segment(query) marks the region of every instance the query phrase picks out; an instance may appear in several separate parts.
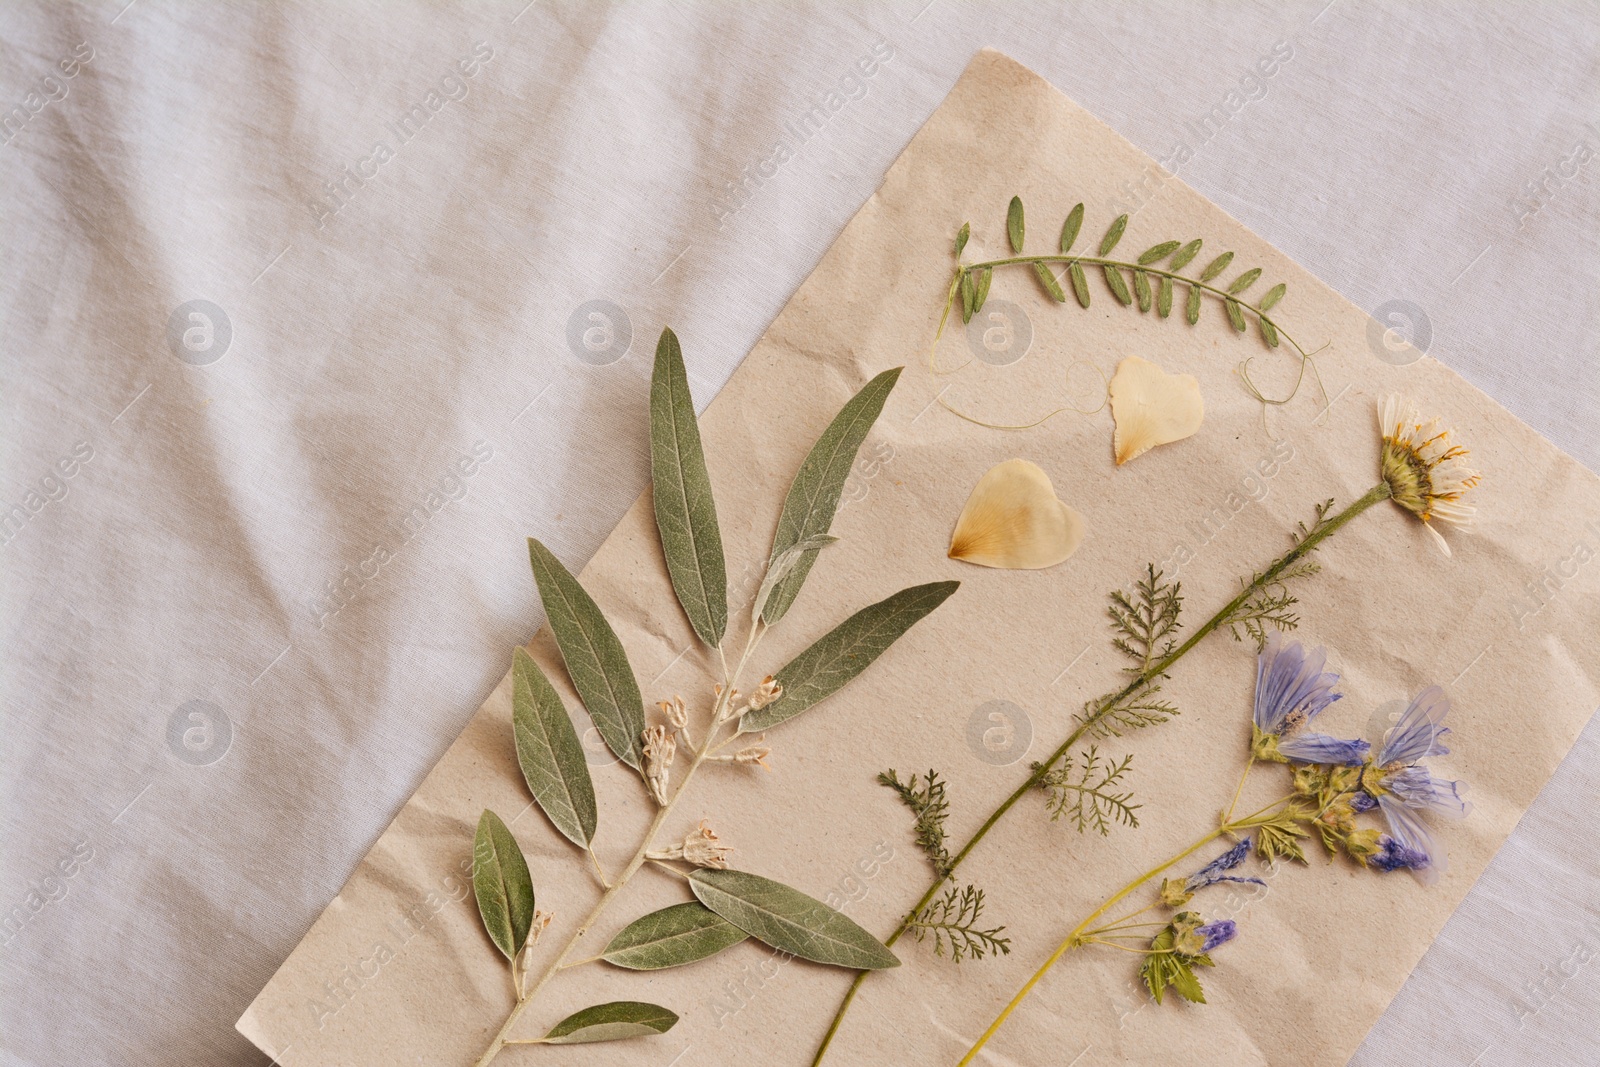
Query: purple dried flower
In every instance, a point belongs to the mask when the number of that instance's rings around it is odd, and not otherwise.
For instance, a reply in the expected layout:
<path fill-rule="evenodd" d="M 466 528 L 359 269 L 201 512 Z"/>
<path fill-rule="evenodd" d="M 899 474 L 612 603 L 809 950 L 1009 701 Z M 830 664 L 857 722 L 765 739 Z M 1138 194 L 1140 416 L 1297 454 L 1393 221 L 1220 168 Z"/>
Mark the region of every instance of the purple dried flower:
<path fill-rule="evenodd" d="M 1425 811 L 1452 818 L 1462 818 L 1471 808 L 1461 797 L 1463 783 L 1434 778 L 1419 761 L 1449 751 L 1440 741 L 1450 730 L 1439 725 L 1451 707 L 1441 688 L 1434 686 L 1420 692 L 1393 727 L 1386 731 L 1372 770 L 1375 781 L 1370 787 L 1387 822 L 1397 850 L 1390 857 L 1391 866 L 1374 865 L 1386 870 L 1404 868 L 1418 872 L 1424 883 L 1431 884 L 1447 866 L 1444 850 L 1436 843 L 1420 814 Z M 1364 785 L 1370 772 L 1363 772 Z"/>
<path fill-rule="evenodd" d="M 1388 835 L 1383 835 L 1379 840 L 1379 851 L 1366 859 L 1368 865 L 1381 871 L 1408 870 L 1426 870 L 1430 865 L 1430 858 L 1427 853 L 1407 847 Z"/>
<path fill-rule="evenodd" d="M 1230 849 L 1191 875 L 1184 884 L 1185 892 L 1192 893 L 1207 886 L 1221 882 L 1249 883 L 1266 885 L 1260 878 L 1234 876 L 1224 873 L 1239 866 L 1249 855 L 1251 848 L 1251 839 L 1247 836 Z"/>
<path fill-rule="evenodd" d="M 1225 919 L 1211 922 L 1197 928 L 1196 933 L 1204 938 L 1202 952 L 1208 953 L 1217 947 L 1233 939 L 1237 933 L 1237 926 L 1234 921 Z"/>
<path fill-rule="evenodd" d="M 1258 658 L 1258 673 L 1253 720 L 1257 734 L 1255 749 L 1257 757 L 1320 764 L 1359 765 L 1367 756 L 1370 744 L 1361 740 L 1343 740 L 1304 730 L 1314 717 L 1342 696 L 1333 690 L 1339 675 L 1322 671 L 1326 661 L 1326 649 L 1309 652 L 1298 642 L 1285 642 L 1274 632 Z"/>

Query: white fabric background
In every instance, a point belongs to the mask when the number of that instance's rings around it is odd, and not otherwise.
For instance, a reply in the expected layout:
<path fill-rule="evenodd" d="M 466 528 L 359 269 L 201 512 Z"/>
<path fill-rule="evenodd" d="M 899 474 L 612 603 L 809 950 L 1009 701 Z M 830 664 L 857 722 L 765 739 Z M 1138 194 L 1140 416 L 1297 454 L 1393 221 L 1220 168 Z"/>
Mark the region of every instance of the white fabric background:
<path fill-rule="evenodd" d="M 702 405 L 712 397 L 981 45 L 1010 52 L 1159 159 L 1191 139 L 1181 176 L 1369 310 L 1402 299 L 1422 312 L 1396 324 L 1586 464 L 1599 470 L 1600 196 L 1575 146 L 1600 147 L 1600 18 L 1593 4 L 1412 4 L 992 5 L 907 0 L 876 6 L 477 4 L 425 9 L 369 3 L 230 6 L 118 0 L 108 5 L 8 5 L 0 15 L 0 106 L 23 105 L 27 121 L 0 148 L 4 389 L 0 502 L 50 499 L 0 547 L 5 644 L 0 908 L 27 919 L 0 940 L 0 1064 L 264 1064 L 231 1026 L 539 624 L 522 538 L 535 530 L 576 567 L 646 484 L 643 417 L 652 340 L 666 322 L 678 329 Z M 1593 725 L 1356 1057 L 1361 1064 L 1600 1064 L 1600 724 Z M 718 220 L 715 196 L 880 40 L 894 58 L 736 213 Z M 606 367 L 581 363 L 566 343 L 569 315 L 594 298 L 623 307 L 634 336 L 626 357 Z M 234 333 L 223 357 L 203 367 L 180 362 L 167 338 L 173 309 L 198 298 L 222 307 Z M 413 139 L 400 145 L 388 128 L 481 41 L 494 53 Z M 1185 132 L 1283 40 L 1294 53 L 1203 146 Z M 322 224 L 309 202 L 382 139 L 398 150 Z M 169 743 L 169 720 L 195 699 L 226 716 L 232 741 L 199 732 Z M 403 544 L 393 528 L 441 486 L 450 498 Z M 335 615 L 316 598 L 364 565 L 367 579 Z M 477 443 L 492 456 L 457 482 L 449 469 Z M 94 54 L 70 80 L 57 65 L 83 42 Z M 93 457 L 39 487 L 75 446 Z M 1027 145 L 975 144 L 975 152 L 1027 152 Z M 58 898 L 30 913 L 30 887 Z M 375 544 L 395 550 L 372 577 Z"/>

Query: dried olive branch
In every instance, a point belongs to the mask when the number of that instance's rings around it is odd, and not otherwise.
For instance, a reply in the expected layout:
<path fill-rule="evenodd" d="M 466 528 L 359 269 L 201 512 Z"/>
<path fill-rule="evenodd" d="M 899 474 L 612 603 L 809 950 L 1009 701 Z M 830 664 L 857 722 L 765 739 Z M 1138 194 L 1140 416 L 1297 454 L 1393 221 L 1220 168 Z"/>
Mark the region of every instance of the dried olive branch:
<path fill-rule="evenodd" d="M 1032 773 L 996 808 L 971 837 L 950 859 L 947 873 L 937 877 L 882 944 L 891 948 L 926 908 L 968 856 L 1017 803 L 1032 792 L 1082 738 L 1116 710 L 1121 703 L 1154 683 L 1199 643 L 1237 615 L 1255 593 L 1274 583 L 1354 518 L 1393 495 L 1389 483 L 1384 480 L 1340 512 L 1328 518 L 1319 510 L 1319 520 L 1298 538 L 1292 548 L 1255 576 L 1239 593 L 1197 629 L 1180 645 L 1165 653 L 1147 668 L 1132 677 L 1121 689 L 1094 703 L 1098 710 L 1080 720 L 1063 742 L 1045 760 L 1035 764 Z M 855 997 L 870 972 L 860 971 L 847 991 L 813 1059 L 813 1067 L 821 1063 Z"/>
<path fill-rule="evenodd" d="M 728 715 L 736 681 L 742 674 L 752 653 L 759 644 L 763 628 L 759 622 L 752 626 L 737 666 L 730 672 L 725 672 L 723 686 L 714 703 L 706 742 L 692 757 L 673 795 L 660 807 L 626 866 L 605 891 L 534 984 L 518 1000 L 474 1067 L 487 1067 L 506 1045 L 536 1043 L 540 1040 L 510 1039 L 509 1034 L 522 1013 L 549 981 L 566 966 L 567 958 L 606 911 L 608 907 L 644 864 L 662 828 L 687 790 L 696 771 L 709 755 L 710 741 L 721 728 L 733 721 Z"/>

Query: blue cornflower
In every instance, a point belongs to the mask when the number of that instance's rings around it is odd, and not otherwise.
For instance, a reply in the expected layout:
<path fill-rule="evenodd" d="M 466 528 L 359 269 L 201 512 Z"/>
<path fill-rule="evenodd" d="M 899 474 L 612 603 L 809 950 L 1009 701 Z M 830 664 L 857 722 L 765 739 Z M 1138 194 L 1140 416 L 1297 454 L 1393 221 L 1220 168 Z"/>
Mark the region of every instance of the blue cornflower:
<path fill-rule="evenodd" d="M 1430 885 L 1447 866 L 1444 852 L 1434 839 L 1419 815 L 1426 810 L 1450 818 L 1462 818 L 1471 808 L 1461 797 L 1464 786 L 1459 782 L 1434 778 L 1420 761 L 1450 752 L 1440 740 L 1451 731 L 1440 724 L 1451 707 L 1442 689 L 1434 685 L 1417 694 L 1395 725 L 1385 732 L 1376 759 L 1363 771 L 1361 786 L 1377 803 L 1384 816 L 1397 849 L 1389 859 L 1408 861 L 1396 864 L 1419 872 L 1420 879 Z"/>
<path fill-rule="evenodd" d="M 1202 953 L 1208 953 L 1218 946 L 1231 940 L 1237 935 L 1237 924 L 1232 920 L 1216 920 L 1199 927 L 1195 932 L 1204 938 Z"/>
<path fill-rule="evenodd" d="M 1326 649 L 1309 652 L 1298 642 L 1285 643 L 1277 633 L 1273 633 L 1258 658 L 1258 675 L 1255 698 L 1253 752 L 1257 758 L 1286 762 L 1292 760 L 1312 764 L 1334 764 L 1359 765 L 1366 757 L 1371 746 L 1364 740 L 1343 740 L 1305 730 L 1306 725 L 1325 708 L 1342 697 L 1333 690 L 1339 675 L 1322 671 L 1326 661 Z"/>

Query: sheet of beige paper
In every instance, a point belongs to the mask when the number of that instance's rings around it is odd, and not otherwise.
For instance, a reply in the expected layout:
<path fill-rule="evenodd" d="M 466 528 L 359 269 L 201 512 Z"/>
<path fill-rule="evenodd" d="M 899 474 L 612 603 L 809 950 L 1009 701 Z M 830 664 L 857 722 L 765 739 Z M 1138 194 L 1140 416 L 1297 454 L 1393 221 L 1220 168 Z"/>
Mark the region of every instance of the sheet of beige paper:
<path fill-rule="evenodd" d="M 1104 622 L 1105 595 L 1154 562 L 1181 578 L 1191 624 L 1209 615 L 1328 496 L 1346 503 L 1376 482 L 1375 396 L 1404 390 L 1453 426 L 1485 474 L 1476 529 L 1449 533 L 1455 556 L 1445 559 L 1419 524 L 1389 504 L 1362 515 L 1320 553 L 1325 570 L 1302 589 L 1300 640 L 1327 646 L 1346 695 L 1323 720 L 1335 735 L 1368 731 L 1385 703 L 1442 683 L 1452 699 L 1453 752 L 1434 769 L 1470 783 L 1471 817 L 1439 828 L 1450 868 L 1433 888 L 1338 862 L 1280 866 L 1263 892 L 1196 902 L 1238 920 L 1241 932 L 1204 975 L 1209 1004 L 1150 1006 L 1137 988 L 1134 957 L 1106 950 L 1067 957 L 991 1045 L 995 1062 L 1345 1063 L 1600 704 L 1600 580 L 1586 567 L 1535 613 L 1524 586 L 1566 559 L 1600 516 L 1600 481 L 1431 358 L 1400 366 L 1374 358 L 1364 314 L 1208 202 L 1030 72 L 995 52 L 982 52 L 708 410 L 703 423 L 737 608 L 754 592 L 784 491 L 809 444 L 845 398 L 874 372 L 907 367 L 866 447 L 832 531 L 843 539 L 822 556 L 795 608 L 758 651 L 756 673 L 772 670 L 853 609 L 910 584 L 957 577 L 962 589 L 841 694 L 771 734 L 773 771 L 711 768 L 672 817 L 672 835 L 706 820 L 737 849 L 736 864 L 833 900 L 869 929 L 885 935 L 930 878 L 903 811 L 874 775 L 936 767 L 950 779 L 952 836 L 961 841 L 1067 731 L 1084 700 L 1119 684 Z M 531 805 L 513 756 L 509 678 L 497 688 L 238 1025 L 283 1065 L 471 1064 L 512 1004 L 505 965 L 482 932 L 466 879 L 474 824 L 485 806 L 505 816 L 528 854 L 553 952 L 598 897 L 588 866 Z M 904 966 L 870 979 L 835 1046 L 834 1063 L 952 1063 L 1077 918 L 1123 881 L 1210 827 L 1244 764 L 1255 667 L 1252 645 L 1212 636 L 1180 664 L 1165 692 L 1184 709 L 1178 721 L 1101 744 L 1102 753 L 1132 753 L 1141 826 L 1082 836 L 1024 802 L 960 872 L 988 892 L 988 917 L 1009 927 L 1011 955 L 954 966 L 908 939 L 896 948 Z M 1097 241 L 1129 184 L 1146 189 L 1122 249 L 1195 236 L 1289 284 L 1278 320 L 1317 356 L 1326 394 L 1311 382 L 1264 419 L 1235 370 L 1246 355 L 1271 391 L 1292 382 L 1295 361 L 1231 330 L 1213 300 L 1196 327 L 1119 306 L 1095 277 L 1091 309 L 1049 304 L 1025 270 L 995 277 L 991 329 L 1032 330 L 1026 354 L 1006 366 L 974 359 L 983 335 L 954 324 L 939 349 L 949 374 L 934 375 L 925 358 L 950 272 L 949 242 L 963 219 L 974 224 L 968 259 L 1005 255 L 1005 204 L 1018 193 L 1029 207 L 1030 249 L 1050 250 L 1072 204 L 1088 204 L 1084 241 Z M 591 964 L 560 974 L 523 1019 L 523 1037 L 600 1000 L 646 999 L 678 1010 L 683 1020 L 663 1038 L 584 1049 L 513 1048 L 498 1063 L 806 1064 L 850 976 L 832 968 L 787 962 L 752 941 L 691 967 L 644 975 Z M 639 500 L 581 575 L 621 633 L 648 701 L 679 692 L 705 706 L 711 666 L 671 596 L 647 498 Z M 994 572 L 946 559 L 951 524 L 981 473 L 1015 455 L 1037 461 L 1088 524 L 1085 545 L 1066 563 L 1042 572 Z M 1085 397 L 1130 353 L 1199 379 L 1208 411 L 1199 435 L 1114 467 L 1109 413 L 1064 413 L 1031 431 L 989 430 L 949 414 L 935 397 L 996 422 L 1024 421 Z M 636 777 L 596 756 L 600 857 L 615 870 L 635 846 L 652 808 Z M 687 896 L 677 879 L 644 872 L 595 928 L 590 956 L 629 919 Z M 565 681 L 544 631 L 530 645 L 551 678 Z M 1282 770 L 1267 767 L 1251 790 L 1276 797 Z"/>

